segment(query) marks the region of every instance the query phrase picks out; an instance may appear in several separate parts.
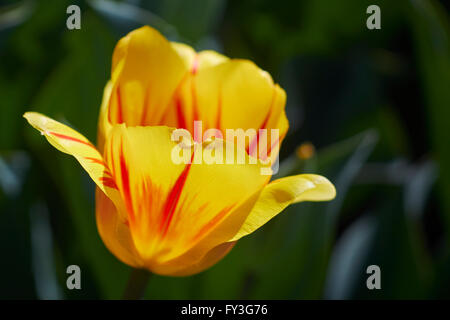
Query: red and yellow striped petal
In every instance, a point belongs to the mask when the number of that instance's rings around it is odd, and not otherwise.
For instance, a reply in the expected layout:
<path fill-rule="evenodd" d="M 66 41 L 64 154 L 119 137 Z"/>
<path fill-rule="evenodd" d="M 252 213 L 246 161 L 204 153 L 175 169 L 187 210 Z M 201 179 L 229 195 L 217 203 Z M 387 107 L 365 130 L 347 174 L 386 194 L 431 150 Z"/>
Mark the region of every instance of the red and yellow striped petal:
<path fill-rule="evenodd" d="M 113 87 L 109 101 L 108 118 L 110 124 L 125 123 L 129 126 L 146 125 L 156 125 L 160 123 L 176 88 L 187 71 L 186 65 L 171 44 L 155 29 L 146 26 L 131 32 L 119 41 L 114 52 L 112 66 L 112 77 Z"/>
<path fill-rule="evenodd" d="M 214 58 L 211 52 L 204 53 L 205 66 L 197 69 L 196 64 L 202 65 L 202 53 L 188 59 L 192 65 L 190 70 L 196 70 L 185 77 L 178 88 L 169 110 L 175 110 L 176 115 L 170 115 L 170 125 L 194 131 L 194 120 L 201 120 L 203 125 L 203 132 L 211 128 L 218 128 L 224 136 L 227 129 L 253 129 L 255 134 L 247 139 L 246 146 L 252 156 L 258 156 L 257 148 L 259 137 L 258 129 L 268 129 L 268 135 L 264 149 L 267 155 L 271 154 L 271 149 L 275 149 L 283 139 L 288 129 L 288 123 L 284 111 L 286 96 L 284 90 L 275 84 L 268 73 L 260 69 L 250 61 Z M 271 137 L 271 129 L 278 129 L 279 138 L 277 139 Z"/>
<path fill-rule="evenodd" d="M 194 120 L 201 120 L 203 124 L 203 132 L 211 128 L 220 129 L 225 136 L 225 129 L 252 129 L 255 133 L 246 137 L 246 148 L 250 155 L 265 159 L 268 155 L 273 160 L 277 155 L 277 151 L 288 129 L 288 123 L 284 110 L 286 99 L 285 91 L 274 83 L 269 74 L 247 60 L 233 60 L 213 51 L 204 51 L 197 53 L 190 47 L 181 43 L 169 42 L 157 31 L 149 27 L 143 27 L 130 33 L 119 41 L 114 52 L 112 67 L 112 81 L 105 90 L 99 125 L 99 146 L 102 147 L 103 137 L 111 124 L 125 123 L 129 126 L 146 125 L 165 125 L 170 127 L 185 128 L 194 133 Z M 268 138 L 261 137 L 258 129 L 267 129 Z M 271 128 L 279 130 L 278 136 L 272 136 Z"/>
<path fill-rule="evenodd" d="M 237 164 L 234 158 L 232 164 L 221 164 L 207 163 L 205 158 L 200 164 L 200 157 L 208 154 L 204 151 L 214 143 L 217 158 L 226 159 L 227 152 L 237 154 L 233 144 L 218 141 L 203 145 L 195 144 L 195 150 L 188 150 L 187 158 L 192 160 L 191 164 L 175 163 L 172 158 L 173 150 L 182 151 L 175 141 L 170 140 L 174 129 L 166 127 L 128 127 L 116 124 L 113 128 L 105 149 L 105 159 L 112 171 L 126 207 L 131 234 L 136 248 L 143 260 L 150 266 L 160 265 L 164 261 L 175 259 L 200 243 L 214 230 L 214 239 L 210 239 L 197 254 L 198 259 L 203 258 L 214 247 L 226 241 L 236 233 L 250 211 L 251 206 L 247 204 L 246 211 L 241 208 L 252 198 L 252 206 L 256 199 L 255 194 L 259 194 L 269 177 L 261 175 L 260 171 L 263 166 L 259 164 L 251 164 L 247 155 L 244 164 Z M 237 211 L 243 211 L 239 214 L 237 223 L 229 224 L 227 230 L 222 223 Z"/>
<path fill-rule="evenodd" d="M 159 274 L 170 275 L 185 275 L 195 273 L 194 269 L 199 272 L 213 261 L 217 261 L 226 254 L 226 243 L 232 244 L 235 242 L 226 242 L 239 231 L 240 227 L 244 222 L 259 196 L 261 191 L 257 189 L 251 196 L 238 206 L 216 225 L 208 230 L 201 239 L 195 243 L 184 252 L 178 256 L 170 255 L 148 262 L 148 268 Z"/>
<path fill-rule="evenodd" d="M 174 184 L 185 168 L 185 164 L 174 164 L 171 159 L 171 151 L 176 144 L 170 140 L 170 130 L 166 127 L 127 127 L 123 125 L 115 125 L 112 129 L 105 146 L 105 160 L 108 164 L 114 176 L 126 209 L 124 213 L 128 218 L 129 225 L 132 231 L 133 239 L 137 249 L 140 253 L 150 251 L 157 244 L 161 218 L 167 198 Z"/>
<path fill-rule="evenodd" d="M 171 101 L 162 118 L 159 123 L 154 123 L 154 125 L 165 125 L 171 127 L 184 128 L 192 130 L 194 119 L 199 120 L 195 115 L 193 109 L 191 108 L 192 102 L 184 103 L 181 96 L 186 95 L 190 95 L 195 88 L 192 79 L 198 72 L 202 72 L 207 69 L 223 63 L 229 60 L 229 58 L 216 52 L 207 50 L 198 53 L 191 47 L 182 43 L 172 42 L 172 46 L 184 63 L 187 71 L 180 84 L 177 89 L 175 96 Z"/>
<path fill-rule="evenodd" d="M 120 199 L 116 183 L 109 169 L 103 160 L 103 158 L 96 148 L 81 134 L 69 127 L 43 115 L 35 112 L 28 112 L 23 115 L 30 124 L 44 135 L 48 142 L 60 151 L 71 155 L 75 157 L 96 184 L 107 196 L 113 200 L 115 204 L 120 206 Z"/>
<path fill-rule="evenodd" d="M 261 193 L 259 198 L 245 222 L 235 236 L 231 238 L 231 242 L 237 241 L 242 237 L 252 233 L 278 214 L 290 204 L 306 201 L 328 201 L 334 199 L 336 191 L 332 183 L 322 176 L 311 174 L 300 174 L 302 175 L 290 176 L 276 180 L 268 184 Z"/>

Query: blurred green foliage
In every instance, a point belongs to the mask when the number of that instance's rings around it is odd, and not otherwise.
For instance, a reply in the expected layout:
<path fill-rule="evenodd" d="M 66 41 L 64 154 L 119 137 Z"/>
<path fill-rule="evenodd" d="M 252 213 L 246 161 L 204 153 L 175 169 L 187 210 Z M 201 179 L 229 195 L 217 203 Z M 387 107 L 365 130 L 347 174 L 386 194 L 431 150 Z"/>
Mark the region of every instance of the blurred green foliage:
<path fill-rule="evenodd" d="M 355 299 L 450 298 L 450 41 L 447 4 L 434 0 L 371 1 L 361 0 L 325 1 L 269 1 L 181 0 L 161 1 L 61 0 L 43 1 L 0 1 L 0 248 L 3 254 L 0 265 L 0 298 L 81 299 L 91 298 L 114 299 L 121 297 L 131 270 L 112 256 L 100 240 L 95 225 L 93 184 L 75 160 L 51 148 L 21 117 L 25 111 L 34 110 L 68 123 L 94 141 L 103 87 L 108 79 L 113 48 L 118 39 L 134 28 L 147 24 L 154 26 L 172 40 L 186 42 L 198 49 L 214 49 L 236 58 L 249 58 L 270 73 L 288 91 L 287 111 L 291 128 L 281 150 L 282 165 L 278 176 L 311 171 L 329 177 L 337 187 L 338 197 L 330 203 L 304 203 L 292 206 L 251 236 L 242 239 L 226 258 L 206 272 L 187 278 L 152 277 L 144 298 L 154 299 L 251 298 L 293 299 L 309 298 Z M 82 272 L 82 290 L 67 291 L 65 269 L 70 264 L 80 265 Z M 82 29 L 70 31 L 66 27 L 66 7 L 76 3 L 82 8 Z M 366 289 L 366 267 L 371 264 L 379 265 L 382 273 L 382 290 Z M 366 29 L 366 7 L 378 3 L 382 14 L 382 30 Z M 296 146 L 310 140 L 318 151 L 310 159 L 302 160 L 295 155 Z"/>

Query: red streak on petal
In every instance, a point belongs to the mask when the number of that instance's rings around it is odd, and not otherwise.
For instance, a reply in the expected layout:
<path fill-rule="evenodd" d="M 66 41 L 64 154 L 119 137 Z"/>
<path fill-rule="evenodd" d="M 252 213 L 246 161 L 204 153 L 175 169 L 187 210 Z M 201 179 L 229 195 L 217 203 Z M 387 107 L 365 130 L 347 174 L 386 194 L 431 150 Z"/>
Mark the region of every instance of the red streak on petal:
<path fill-rule="evenodd" d="M 106 167 L 106 165 L 103 161 L 103 160 L 95 158 L 89 157 L 85 157 L 85 159 L 91 161 L 89 162 L 96 163 L 102 165 Z"/>
<path fill-rule="evenodd" d="M 191 80 L 191 95 L 192 103 L 193 117 L 193 121 L 195 121 L 199 120 L 199 118 L 197 102 L 196 87 L 195 82 L 195 78 L 194 76 Z"/>
<path fill-rule="evenodd" d="M 120 91 L 120 87 L 118 85 L 116 90 L 117 94 L 117 123 L 123 123 L 122 105 L 121 95 Z"/>
<path fill-rule="evenodd" d="M 248 154 L 254 157 L 257 157 L 256 152 L 256 148 L 258 144 L 258 142 L 260 138 L 260 132 L 258 129 L 256 137 L 253 139 L 249 145 L 248 150 Z M 263 122 L 259 128 L 260 129 L 266 129 L 267 124 L 269 120 L 271 114 L 270 110 Z"/>
<path fill-rule="evenodd" d="M 113 177 L 114 176 L 115 176 L 116 167 L 115 166 L 115 161 L 113 155 L 113 147 L 111 146 L 114 146 L 113 139 L 114 141 L 114 135 L 112 135 L 110 139 L 110 145 L 109 152 L 105 152 L 106 157 L 105 158 L 110 165 L 110 169 Z"/>
<path fill-rule="evenodd" d="M 85 159 L 90 161 L 90 162 L 102 165 L 106 170 L 103 173 L 105 176 L 98 179 L 103 182 L 103 180 L 106 182 L 102 183 L 110 187 L 118 189 L 117 188 L 117 187 L 112 176 L 112 175 L 109 171 L 109 169 L 105 163 L 102 159 L 100 159 L 89 157 L 85 157 Z M 111 179 L 112 183 L 110 181 Z"/>
<path fill-rule="evenodd" d="M 120 156 L 120 171 L 122 183 L 122 188 L 124 196 L 125 203 L 127 210 L 130 215 L 131 220 L 134 220 L 134 215 L 133 206 L 132 202 L 130 189 L 129 174 L 128 168 L 126 164 L 123 152 L 123 141 L 121 145 Z"/>
<path fill-rule="evenodd" d="M 178 128 L 182 128 L 187 129 L 186 122 L 185 118 L 183 114 L 183 109 L 181 99 L 182 98 L 178 97 L 176 99 L 176 109 L 178 121 Z"/>
<path fill-rule="evenodd" d="M 103 185 L 111 188 L 118 189 L 116 184 L 113 178 L 109 177 L 100 177 L 99 180 Z"/>
<path fill-rule="evenodd" d="M 162 218 L 160 226 L 160 231 L 163 237 L 165 236 L 168 230 L 169 226 L 171 222 L 182 191 L 191 167 L 192 161 L 194 154 L 192 154 L 190 163 L 186 165 L 184 169 L 176 181 L 172 189 L 169 194 L 164 207 L 163 212 Z"/>
<path fill-rule="evenodd" d="M 276 95 L 276 91 L 274 90 L 273 89 L 271 101 L 269 105 L 269 110 L 263 122 L 259 128 L 260 129 L 266 129 L 268 123 L 273 110 L 273 106 L 275 101 Z M 248 154 L 252 156 L 256 156 L 255 155 L 256 148 L 260 138 L 260 133 L 258 129 L 257 135 L 249 145 Z M 267 146 L 264 147 L 267 148 Z"/>
<path fill-rule="evenodd" d="M 275 146 L 277 146 L 277 144 L 279 144 L 280 139 L 278 136 L 278 139 L 272 144 L 271 145 L 269 148 L 269 150 L 267 152 L 267 156 L 270 156 L 272 151 Z M 261 159 L 264 160 L 268 159 L 267 158 L 266 156 L 265 159 Z"/>
<path fill-rule="evenodd" d="M 97 150 L 90 142 L 81 140 L 77 138 L 70 136 L 66 136 L 68 135 L 61 134 L 54 132 L 49 132 L 49 134 L 62 139 L 67 140 L 68 140 L 86 145 L 93 148 L 93 149 Z"/>
<path fill-rule="evenodd" d="M 192 241 L 196 241 L 206 234 L 206 233 L 219 223 L 225 216 L 235 205 L 235 204 L 232 205 L 227 207 L 223 209 L 202 227 L 197 233 L 194 237 Z"/>
<path fill-rule="evenodd" d="M 191 71 L 191 73 L 195 75 L 198 71 L 199 63 L 199 59 L 197 53 L 196 56 L 194 58 L 193 65 Z"/>

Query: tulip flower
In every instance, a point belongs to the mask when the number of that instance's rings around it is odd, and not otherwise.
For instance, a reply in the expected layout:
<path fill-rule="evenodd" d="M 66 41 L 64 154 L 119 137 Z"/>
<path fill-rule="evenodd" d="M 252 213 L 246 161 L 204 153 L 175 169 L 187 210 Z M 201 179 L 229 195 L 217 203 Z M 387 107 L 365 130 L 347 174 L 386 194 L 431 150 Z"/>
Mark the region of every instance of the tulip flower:
<path fill-rule="evenodd" d="M 269 169 L 277 155 L 274 150 L 278 149 L 288 129 L 288 123 L 285 112 L 286 93 L 272 79 L 270 75 L 248 60 L 231 59 L 212 51 L 196 52 L 187 45 L 168 41 L 157 31 L 148 26 L 133 31 L 119 41 L 113 53 L 111 77 L 105 88 L 99 117 L 97 147 L 88 141 L 84 136 L 67 126 L 38 113 L 28 111 L 24 116 L 56 149 L 75 157 L 96 184 L 96 220 L 99 233 L 106 247 L 121 261 L 135 268 L 147 269 L 159 275 L 182 276 L 198 273 L 212 266 L 226 255 L 237 241 L 258 229 L 289 205 L 303 201 L 325 201 L 335 198 L 335 188 L 325 177 L 312 174 L 303 174 L 281 178 L 270 182 L 271 176 L 261 174 L 261 169 Z M 201 121 L 201 130 L 216 129 L 223 132 L 229 129 L 275 129 L 279 136 L 273 141 L 269 138 L 257 149 L 258 136 L 245 144 L 245 163 L 211 163 L 191 161 L 179 163 L 173 162 L 173 151 L 186 151 L 172 138 L 175 131 L 181 129 L 195 136 L 195 121 Z M 188 150 L 189 161 L 205 151 L 212 143 L 219 142 L 222 147 L 215 149 L 216 156 L 224 157 L 227 152 L 236 150 L 236 142 L 224 138 L 206 141 L 192 140 L 193 150 Z M 263 156 L 256 152 L 264 149 Z"/>

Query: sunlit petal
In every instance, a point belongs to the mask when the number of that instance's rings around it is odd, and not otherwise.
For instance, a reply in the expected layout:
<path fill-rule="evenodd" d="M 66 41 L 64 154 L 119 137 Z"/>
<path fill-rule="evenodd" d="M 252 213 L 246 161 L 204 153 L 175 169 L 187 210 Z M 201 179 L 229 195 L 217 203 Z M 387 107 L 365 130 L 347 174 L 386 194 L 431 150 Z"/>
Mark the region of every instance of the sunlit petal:
<path fill-rule="evenodd" d="M 172 156 L 173 151 L 177 146 L 177 142 L 171 140 L 173 129 L 166 127 L 132 127 L 128 128 L 123 125 L 115 125 L 105 150 L 105 156 L 115 178 L 128 214 L 130 227 L 135 245 L 144 260 L 167 261 L 181 255 L 201 241 L 213 230 L 231 215 L 238 211 L 246 201 L 260 191 L 270 177 L 260 175 L 261 164 L 250 164 L 247 155 L 244 164 L 238 164 L 233 160 L 233 164 L 208 164 L 203 161 L 197 163 L 196 155 L 203 156 L 206 146 L 196 144 L 196 151 L 190 149 L 187 157 L 192 163 L 174 163 Z M 209 246 L 203 248 L 203 254 L 231 237 L 243 222 L 251 207 L 247 208 L 239 217 L 240 221 L 227 230 L 216 234 L 216 241 L 209 240 Z M 217 155 L 226 161 L 226 152 L 231 149 L 237 157 L 233 144 L 217 144 Z"/>
<path fill-rule="evenodd" d="M 131 32 L 119 41 L 114 52 L 112 67 L 112 77 L 113 87 L 109 101 L 108 118 L 111 124 L 124 123 L 130 126 L 143 125 L 155 125 L 160 123 L 176 88 L 187 71 L 187 67 L 172 45 L 155 29 L 148 27 L 143 27 Z"/>
<path fill-rule="evenodd" d="M 276 180 L 268 184 L 264 189 L 254 207 L 239 231 L 230 241 L 235 241 L 246 235 L 250 234 L 274 217 L 290 204 L 306 201 L 326 201 L 331 200 L 335 197 L 336 193 L 335 189 L 332 183 L 322 176 L 311 174 L 300 174 L 302 175 L 290 176 Z"/>

